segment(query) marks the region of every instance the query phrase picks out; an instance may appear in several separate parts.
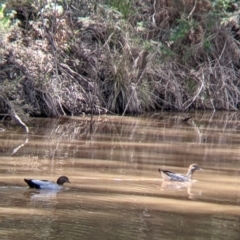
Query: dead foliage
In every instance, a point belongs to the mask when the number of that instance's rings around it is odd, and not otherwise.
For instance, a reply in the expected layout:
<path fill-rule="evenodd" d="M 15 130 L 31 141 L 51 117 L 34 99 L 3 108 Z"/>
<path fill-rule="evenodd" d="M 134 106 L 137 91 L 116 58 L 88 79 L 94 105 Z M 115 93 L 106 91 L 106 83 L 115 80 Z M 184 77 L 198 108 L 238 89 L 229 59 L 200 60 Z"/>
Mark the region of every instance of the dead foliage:
<path fill-rule="evenodd" d="M 152 0 L 146 1 L 136 0 L 131 16 L 126 20 L 121 12 L 105 5 L 100 1 L 72 1 L 71 5 L 62 5 L 63 11 L 57 11 L 56 7 L 46 9 L 44 5 L 24 5 L 10 6 L 15 8 L 20 22 L 0 44 L 5 49 L 1 53 L 0 72 L 0 82 L 2 86 L 2 90 L 7 98 L 31 116 L 38 116 L 57 117 L 63 115 L 79 115 L 83 113 L 91 113 L 100 114 L 108 112 L 117 113 L 138 113 L 158 109 L 164 110 L 215 109 L 238 110 L 240 94 L 239 89 L 240 60 L 239 39 L 239 18 L 233 18 L 224 25 L 216 16 L 213 21 L 211 1 L 205 0 L 200 1 L 192 0 Z M 0 111 L 6 114 L 6 106 L 0 101 Z M 81 4 L 81 12 L 77 10 Z"/>

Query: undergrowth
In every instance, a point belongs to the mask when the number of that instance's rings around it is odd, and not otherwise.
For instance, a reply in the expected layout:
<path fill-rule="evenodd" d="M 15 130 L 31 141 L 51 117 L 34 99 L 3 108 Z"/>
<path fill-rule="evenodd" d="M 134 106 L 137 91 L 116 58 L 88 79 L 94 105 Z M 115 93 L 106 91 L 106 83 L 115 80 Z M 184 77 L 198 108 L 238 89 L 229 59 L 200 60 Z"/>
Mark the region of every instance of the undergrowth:
<path fill-rule="evenodd" d="M 239 109 L 240 92 L 239 87 L 240 32 L 239 7 L 238 2 L 224 0 L 212 1 L 206 0 L 200 1 L 190 0 L 152 1 L 136 0 L 132 1 L 126 0 L 56 1 L 8 0 L 5 9 L 0 8 L 0 26 L 4 26 L 9 30 L 7 38 L 1 40 L 0 84 L 2 85 L 0 95 L 6 97 L 26 113 L 35 116 L 57 117 L 64 115 L 80 115 L 84 113 L 93 113 L 98 114 L 107 113 L 130 114 L 156 110 L 172 110 L 185 111 L 193 109 L 214 109 L 235 110 Z M 4 25 L 12 22 L 11 29 Z M 7 109 L 2 107 L 0 111 L 5 113 Z M 7 14 L 14 11 L 12 16 Z"/>

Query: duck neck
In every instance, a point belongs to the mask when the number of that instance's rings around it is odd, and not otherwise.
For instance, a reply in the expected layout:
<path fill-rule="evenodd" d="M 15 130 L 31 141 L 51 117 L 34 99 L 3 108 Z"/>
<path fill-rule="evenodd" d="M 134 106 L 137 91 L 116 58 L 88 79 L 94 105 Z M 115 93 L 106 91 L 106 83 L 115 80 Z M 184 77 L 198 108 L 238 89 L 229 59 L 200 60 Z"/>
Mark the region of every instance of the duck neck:
<path fill-rule="evenodd" d="M 189 169 L 186 175 L 189 179 L 191 179 L 194 171 L 193 169 Z"/>
<path fill-rule="evenodd" d="M 63 185 L 63 183 L 60 178 L 59 180 L 58 178 L 57 183 L 59 185 Z"/>

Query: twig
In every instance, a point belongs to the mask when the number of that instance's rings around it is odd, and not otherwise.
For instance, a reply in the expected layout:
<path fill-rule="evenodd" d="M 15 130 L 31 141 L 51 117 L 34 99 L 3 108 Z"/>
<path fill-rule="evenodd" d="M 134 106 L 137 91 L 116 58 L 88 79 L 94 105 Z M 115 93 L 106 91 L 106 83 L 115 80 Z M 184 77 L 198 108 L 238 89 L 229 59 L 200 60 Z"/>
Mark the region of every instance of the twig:
<path fill-rule="evenodd" d="M 204 82 L 205 81 L 201 80 L 201 85 L 195 95 L 192 99 L 193 100 L 189 100 L 183 104 L 183 106 L 186 105 L 187 102 L 190 101 L 191 101 L 184 109 L 184 110 L 188 109 L 190 105 L 194 102 L 201 92 L 204 86 Z M 204 74 L 202 77 L 204 78 Z"/>
<path fill-rule="evenodd" d="M 189 14 L 187 18 L 188 19 L 190 19 L 192 15 L 195 10 L 197 2 L 197 0 L 195 0 L 194 6 L 190 13 Z"/>
<path fill-rule="evenodd" d="M 23 122 L 17 114 L 12 106 L 12 105 L 7 98 L 5 98 L 2 96 L 0 94 L 0 98 L 1 96 L 2 98 L 8 106 L 10 109 L 11 113 L 11 117 L 13 117 L 20 125 L 24 127 L 27 134 L 29 133 L 29 130 L 25 123 Z"/>

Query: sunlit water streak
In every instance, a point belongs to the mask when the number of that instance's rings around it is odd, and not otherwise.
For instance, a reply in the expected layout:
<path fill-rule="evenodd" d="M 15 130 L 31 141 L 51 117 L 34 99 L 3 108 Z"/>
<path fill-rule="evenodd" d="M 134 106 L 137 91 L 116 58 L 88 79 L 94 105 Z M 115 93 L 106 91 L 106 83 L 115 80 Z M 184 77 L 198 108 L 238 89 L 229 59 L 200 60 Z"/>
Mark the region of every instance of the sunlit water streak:
<path fill-rule="evenodd" d="M 172 239 L 239 239 L 240 213 L 239 209 L 240 201 L 240 130 L 238 130 L 239 118 L 238 113 L 196 113 L 191 121 L 183 122 L 184 115 L 164 114 L 157 114 L 135 118 L 127 117 L 122 119 L 115 117 L 102 117 L 103 121 L 95 122 L 93 135 L 89 133 L 89 122 L 87 118 L 69 118 L 52 120 L 46 119 L 33 119 L 28 138 L 20 128 L 12 131 L 6 130 L 0 133 L 0 190 L 1 194 L 0 203 L 0 239 L 43 239 Z M 157 170 L 160 167 L 185 174 L 189 165 L 195 161 L 204 169 L 193 174 L 195 181 L 188 183 L 163 182 Z M 71 184 L 65 184 L 65 188 L 60 191 L 36 190 L 28 189 L 22 178 L 48 179 L 55 181 L 61 174 L 69 177 Z"/>

